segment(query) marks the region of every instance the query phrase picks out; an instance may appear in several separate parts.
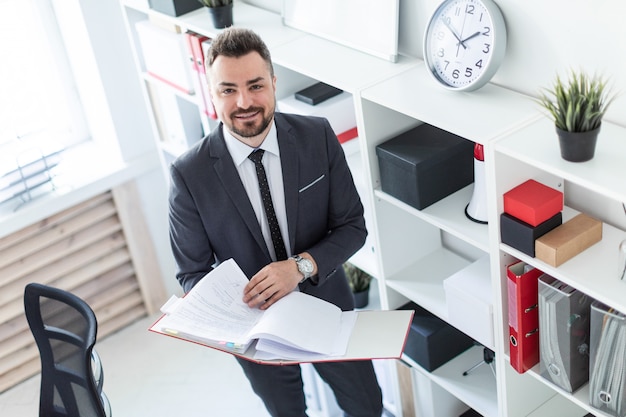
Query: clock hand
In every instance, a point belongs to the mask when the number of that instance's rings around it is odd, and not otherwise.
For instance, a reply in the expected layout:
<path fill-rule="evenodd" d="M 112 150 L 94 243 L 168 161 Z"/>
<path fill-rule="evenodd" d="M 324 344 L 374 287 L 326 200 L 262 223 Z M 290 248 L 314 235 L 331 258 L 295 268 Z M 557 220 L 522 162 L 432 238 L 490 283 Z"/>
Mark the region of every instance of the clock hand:
<path fill-rule="evenodd" d="M 464 49 L 466 49 L 466 47 L 463 42 L 457 34 L 453 27 L 450 24 L 445 18 L 442 18 L 442 20 L 444 24 L 452 33 L 457 40 L 458 41 L 457 46 L 458 47 L 459 45 L 463 46 Z"/>
<path fill-rule="evenodd" d="M 481 34 L 481 33 L 482 32 L 478 31 L 466 38 L 461 41 L 463 43 Z"/>

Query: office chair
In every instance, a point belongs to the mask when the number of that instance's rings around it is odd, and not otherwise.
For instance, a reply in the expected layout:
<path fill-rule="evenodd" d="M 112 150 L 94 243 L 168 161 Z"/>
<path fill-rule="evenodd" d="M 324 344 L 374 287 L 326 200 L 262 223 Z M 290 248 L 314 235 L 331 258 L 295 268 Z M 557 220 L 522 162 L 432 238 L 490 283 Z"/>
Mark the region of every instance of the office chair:
<path fill-rule="evenodd" d="M 103 391 L 103 375 L 101 361 L 94 349 L 97 331 L 97 321 L 94 313 L 87 303 L 75 295 L 63 290 L 32 282 L 25 287 L 24 302 L 26 318 L 39 350 L 41 362 L 41 375 L 39 417 L 108 417 L 112 414 L 109 402 Z"/>

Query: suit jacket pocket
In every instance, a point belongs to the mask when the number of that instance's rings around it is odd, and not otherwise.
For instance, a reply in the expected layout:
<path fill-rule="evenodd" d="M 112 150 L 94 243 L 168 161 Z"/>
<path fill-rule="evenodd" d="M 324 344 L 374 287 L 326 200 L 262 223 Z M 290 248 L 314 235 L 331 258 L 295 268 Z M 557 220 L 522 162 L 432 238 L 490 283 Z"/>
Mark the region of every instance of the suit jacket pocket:
<path fill-rule="evenodd" d="M 301 193 L 309 189 L 319 182 L 323 180 L 325 176 L 325 174 L 322 174 L 322 175 L 310 183 L 299 189 L 299 193 Z"/>

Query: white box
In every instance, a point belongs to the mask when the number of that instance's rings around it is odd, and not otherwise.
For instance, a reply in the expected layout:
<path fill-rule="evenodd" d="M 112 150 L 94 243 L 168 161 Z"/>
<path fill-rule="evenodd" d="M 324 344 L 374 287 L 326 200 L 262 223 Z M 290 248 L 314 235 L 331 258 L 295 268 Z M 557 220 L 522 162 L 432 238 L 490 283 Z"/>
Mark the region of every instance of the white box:
<path fill-rule="evenodd" d="M 490 274 L 489 256 L 484 256 L 443 281 L 448 311 L 448 322 L 489 349 L 494 350 L 493 304 Z"/>

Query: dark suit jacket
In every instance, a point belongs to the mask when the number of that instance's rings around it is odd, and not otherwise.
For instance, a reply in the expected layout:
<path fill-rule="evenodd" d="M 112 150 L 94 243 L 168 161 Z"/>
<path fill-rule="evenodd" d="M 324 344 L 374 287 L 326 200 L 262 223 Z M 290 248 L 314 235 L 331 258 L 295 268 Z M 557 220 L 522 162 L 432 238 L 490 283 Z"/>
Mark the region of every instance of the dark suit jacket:
<path fill-rule="evenodd" d="M 353 308 L 353 300 L 341 265 L 364 244 L 367 233 L 363 216 L 363 207 L 354 185 L 342 148 L 328 122 L 322 118 L 276 113 L 275 120 L 283 174 L 286 209 L 291 253 L 296 254 L 306 251 L 312 255 L 318 265 L 318 275 L 300 285 L 300 290 L 331 302 L 346 310 Z M 222 261 L 233 258 L 249 278 L 271 261 L 261 230 L 237 170 L 227 149 L 220 126 L 171 164 L 170 216 L 170 234 L 173 253 L 178 266 L 177 277 L 185 292 L 189 291 L 205 274 Z"/>

